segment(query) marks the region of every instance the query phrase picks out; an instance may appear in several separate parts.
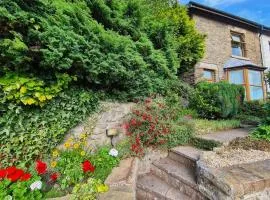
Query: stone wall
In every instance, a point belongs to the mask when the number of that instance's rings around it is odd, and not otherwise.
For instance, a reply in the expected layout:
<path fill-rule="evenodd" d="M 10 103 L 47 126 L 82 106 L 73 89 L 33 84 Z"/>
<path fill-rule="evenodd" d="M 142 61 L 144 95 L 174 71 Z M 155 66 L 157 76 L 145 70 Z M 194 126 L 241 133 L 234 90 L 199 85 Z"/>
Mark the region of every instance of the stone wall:
<path fill-rule="evenodd" d="M 201 159 L 197 163 L 197 175 L 199 187 L 200 192 L 210 200 L 270 200 L 270 179 L 269 168 L 270 160 L 266 160 L 252 163 L 236 165 L 230 167 L 220 168 L 211 168 L 206 165 Z"/>
<path fill-rule="evenodd" d="M 228 60 L 232 57 L 231 42 L 231 31 L 243 34 L 245 39 L 246 47 L 246 57 L 241 59 L 251 60 L 254 63 L 260 66 L 262 65 L 259 34 L 258 34 L 257 30 L 247 26 L 242 26 L 239 24 L 233 23 L 232 20 L 225 20 L 214 15 L 207 14 L 197 11 L 196 13 L 192 13 L 192 17 L 195 21 L 197 30 L 202 33 L 206 35 L 206 52 L 204 57 L 201 62 L 196 65 L 196 70 L 195 77 L 197 81 L 202 75 L 202 70 L 203 68 L 215 70 L 216 72 L 216 77 L 217 81 L 224 79 L 224 72 L 223 67 L 227 60 Z"/>
<path fill-rule="evenodd" d="M 71 136 L 78 137 L 81 133 L 86 133 L 88 138 L 88 146 L 95 148 L 95 147 L 110 144 L 111 142 L 110 138 L 106 136 L 106 129 L 116 129 L 119 134 L 114 137 L 114 144 L 125 137 L 124 129 L 122 127 L 123 122 L 125 118 L 131 111 L 135 103 L 122 103 L 102 102 L 100 108 L 98 112 L 93 114 L 83 122 L 77 125 L 77 126 L 70 130 L 65 139 L 64 142 Z"/>

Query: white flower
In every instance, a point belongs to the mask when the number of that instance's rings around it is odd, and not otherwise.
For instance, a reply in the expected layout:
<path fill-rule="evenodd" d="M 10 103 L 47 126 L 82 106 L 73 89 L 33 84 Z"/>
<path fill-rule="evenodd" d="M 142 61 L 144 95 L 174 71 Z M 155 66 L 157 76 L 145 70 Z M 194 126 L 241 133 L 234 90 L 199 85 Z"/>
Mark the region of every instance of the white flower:
<path fill-rule="evenodd" d="M 116 149 L 112 148 L 109 152 L 109 156 L 110 155 L 114 157 L 117 157 L 118 155 L 118 151 Z"/>
<path fill-rule="evenodd" d="M 42 187 L 42 182 L 40 181 L 36 181 L 30 185 L 30 188 L 32 191 L 36 189 L 40 190 Z"/>

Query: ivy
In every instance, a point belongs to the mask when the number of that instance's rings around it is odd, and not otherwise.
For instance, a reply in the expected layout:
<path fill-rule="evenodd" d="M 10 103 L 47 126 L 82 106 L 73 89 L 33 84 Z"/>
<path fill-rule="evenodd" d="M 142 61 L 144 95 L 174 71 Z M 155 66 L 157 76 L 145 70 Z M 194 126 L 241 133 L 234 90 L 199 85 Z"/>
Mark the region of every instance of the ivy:
<path fill-rule="evenodd" d="M 18 106 L 10 104 L 5 114 L 0 119 L 0 158 L 2 166 L 9 166 L 12 164 L 27 164 L 34 158 L 40 157 L 47 153 L 61 142 L 66 132 L 74 126 L 97 108 L 98 104 L 98 98 L 90 91 L 79 88 L 71 88 L 73 89 L 66 90 L 60 93 L 58 97 L 49 102 L 43 107 L 33 107 Z"/>

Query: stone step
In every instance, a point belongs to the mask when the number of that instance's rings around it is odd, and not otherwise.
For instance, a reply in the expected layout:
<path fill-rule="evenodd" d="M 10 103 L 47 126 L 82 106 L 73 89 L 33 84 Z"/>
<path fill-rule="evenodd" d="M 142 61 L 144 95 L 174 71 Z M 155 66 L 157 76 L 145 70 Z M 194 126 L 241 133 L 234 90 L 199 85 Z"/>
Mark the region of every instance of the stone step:
<path fill-rule="evenodd" d="M 169 158 L 170 158 L 175 161 L 179 162 L 186 166 L 191 168 L 194 170 L 196 170 L 196 163 L 199 159 L 201 151 L 193 147 L 189 146 L 181 146 L 173 148 L 172 148 L 169 153 Z"/>
<path fill-rule="evenodd" d="M 136 185 L 138 170 L 139 159 L 138 158 L 130 157 L 132 158 L 128 158 L 121 161 L 118 167 L 115 167 L 105 181 L 105 184 L 109 186 L 110 190 L 109 191 L 105 193 L 101 193 L 99 196 L 99 200 L 118 200 L 120 195 L 121 196 L 126 200 L 131 200 L 135 199 L 136 193 Z"/>
<path fill-rule="evenodd" d="M 196 200 L 200 200 L 205 199 L 198 189 L 198 186 L 196 182 L 195 171 L 194 172 L 192 168 L 187 167 L 184 165 L 180 163 L 169 158 L 165 158 L 152 164 L 151 173 L 157 176 L 168 184 L 171 185 L 180 191 L 188 196 L 192 199 Z"/>
<path fill-rule="evenodd" d="M 171 186 L 157 177 L 151 174 L 147 174 L 143 176 L 142 176 L 138 179 L 137 184 L 136 199 L 139 200 L 190 200 L 192 199 L 175 188 Z"/>

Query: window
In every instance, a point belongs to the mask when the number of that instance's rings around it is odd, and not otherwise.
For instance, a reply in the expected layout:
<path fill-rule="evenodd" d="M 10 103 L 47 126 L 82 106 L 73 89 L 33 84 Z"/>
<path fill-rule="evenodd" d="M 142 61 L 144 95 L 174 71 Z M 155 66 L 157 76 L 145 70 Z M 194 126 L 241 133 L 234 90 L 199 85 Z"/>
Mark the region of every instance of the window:
<path fill-rule="evenodd" d="M 246 95 L 247 100 L 259 100 L 264 98 L 264 94 L 262 78 L 262 73 L 259 71 L 257 71 L 249 69 L 243 69 L 239 70 L 232 70 L 228 72 L 228 76 L 229 82 L 234 84 L 243 85 L 245 89 Z"/>
<path fill-rule="evenodd" d="M 209 82 L 215 82 L 215 71 L 213 70 L 204 69 L 203 74 L 203 78 Z"/>
<path fill-rule="evenodd" d="M 231 83 L 236 84 L 242 84 L 243 86 L 244 82 L 244 79 L 243 70 L 233 70 L 235 71 L 230 71 L 229 75 L 229 79 Z"/>
<path fill-rule="evenodd" d="M 262 78 L 261 73 L 260 71 L 248 70 L 248 75 L 250 91 L 250 99 L 252 100 L 256 100 L 263 99 L 263 93 Z"/>
<path fill-rule="evenodd" d="M 243 35 L 241 34 L 235 33 L 231 33 L 231 39 L 232 51 L 232 55 L 236 56 L 245 57 L 245 44 L 243 39 Z"/>

